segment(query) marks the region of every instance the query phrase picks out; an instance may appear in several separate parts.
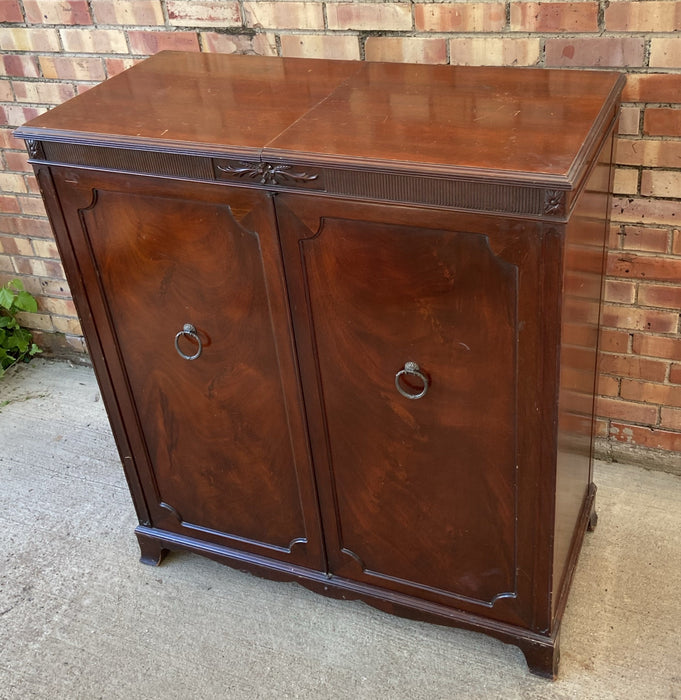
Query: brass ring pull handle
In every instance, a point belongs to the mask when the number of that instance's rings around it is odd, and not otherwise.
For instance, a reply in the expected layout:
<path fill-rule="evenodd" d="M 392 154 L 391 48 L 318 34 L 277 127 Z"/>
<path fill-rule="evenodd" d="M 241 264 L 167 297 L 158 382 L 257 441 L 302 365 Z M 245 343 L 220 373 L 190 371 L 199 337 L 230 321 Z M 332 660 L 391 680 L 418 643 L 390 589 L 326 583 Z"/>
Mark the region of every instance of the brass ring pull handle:
<path fill-rule="evenodd" d="M 203 347 L 202 342 L 196 331 L 196 328 L 191 324 L 184 324 L 183 329 L 176 334 L 174 344 L 175 342 L 175 348 L 180 357 L 186 360 L 195 360 L 201 355 Z M 198 350 L 192 355 L 188 355 L 181 350 L 179 345 L 180 339 L 184 336 L 186 336 L 198 344 Z"/>
<path fill-rule="evenodd" d="M 405 364 L 403 369 L 397 372 L 395 376 L 395 385 L 399 393 L 405 398 L 414 400 L 419 399 L 425 396 L 429 388 L 429 381 L 425 374 L 422 373 L 418 364 L 409 360 Z M 412 387 L 405 388 L 402 381 L 404 376 L 410 376 L 417 377 L 423 385 L 422 390 L 413 393 L 407 389 L 412 389 Z"/>

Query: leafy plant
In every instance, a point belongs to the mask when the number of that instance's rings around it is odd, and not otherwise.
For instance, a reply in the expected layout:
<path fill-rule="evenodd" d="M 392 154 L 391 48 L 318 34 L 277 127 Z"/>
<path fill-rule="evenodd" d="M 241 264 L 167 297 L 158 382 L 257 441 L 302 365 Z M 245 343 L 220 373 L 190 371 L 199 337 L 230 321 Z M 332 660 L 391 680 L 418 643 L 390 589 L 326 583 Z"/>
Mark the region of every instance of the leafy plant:
<path fill-rule="evenodd" d="M 37 302 L 29 292 L 25 291 L 21 281 L 16 279 L 0 287 L 0 378 L 8 368 L 19 361 L 28 362 L 35 355 L 43 351 L 33 342 L 31 333 L 20 325 L 16 317 L 19 312 L 37 312 Z"/>

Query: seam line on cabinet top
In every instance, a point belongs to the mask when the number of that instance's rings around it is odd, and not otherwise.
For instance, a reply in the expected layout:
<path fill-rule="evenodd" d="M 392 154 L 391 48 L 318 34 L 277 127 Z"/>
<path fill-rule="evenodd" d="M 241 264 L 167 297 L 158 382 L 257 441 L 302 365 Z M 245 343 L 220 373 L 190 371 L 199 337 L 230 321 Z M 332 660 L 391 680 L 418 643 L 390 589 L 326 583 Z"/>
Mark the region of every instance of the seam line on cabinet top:
<path fill-rule="evenodd" d="M 260 160 L 262 163 L 264 152 L 282 136 L 321 105 L 335 96 L 340 89 L 347 86 L 359 73 L 366 70 L 366 63 L 363 61 L 357 61 L 358 65 L 357 70 L 342 81 L 333 87 L 331 91 L 308 109 L 296 119 L 287 126 L 278 134 L 262 146 L 259 155 Z"/>

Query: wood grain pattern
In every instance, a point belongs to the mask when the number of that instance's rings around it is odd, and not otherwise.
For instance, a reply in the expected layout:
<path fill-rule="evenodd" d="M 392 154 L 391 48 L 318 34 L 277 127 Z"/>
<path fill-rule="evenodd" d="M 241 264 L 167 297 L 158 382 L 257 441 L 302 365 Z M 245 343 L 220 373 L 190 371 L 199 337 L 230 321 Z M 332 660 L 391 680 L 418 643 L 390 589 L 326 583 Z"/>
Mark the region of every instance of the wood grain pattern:
<path fill-rule="evenodd" d="M 562 598 L 559 594 L 565 576 L 571 576 L 570 560 L 583 507 L 585 494 L 592 486 L 592 445 L 594 430 L 594 397 L 596 389 L 600 304 L 606 254 L 608 227 L 601 212 L 607 211 L 612 184 L 610 164 L 614 147 L 614 135 L 604 144 L 565 232 L 565 267 L 563 277 L 560 393 L 559 397 L 558 450 L 556 469 L 556 495 L 553 598 L 555 607 Z"/>
<path fill-rule="evenodd" d="M 62 139 L 83 143 L 120 145 L 124 143 L 140 146 L 153 143 L 171 150 L 220 150 L 232 153 L 246 153 L 258 151 L 309 110 L 338 85 L 359 69 L 359 64 L 339 61 L 322 61 L 201 53 L 162 52 L 51 111 L 49 119 L 39 117 L 31 122 L 30 128 L 38 133 L 62 132 Z"/>
<path fill-rule="evenodd" d="M 280 195 L 276 203 L 304 387 L 331 570 L 338 575 L 374 583 L 440 602 L 457 600 L 458 606 L 478 612 L 492 604 L 494 617 L 544 630 L 551 625 L 551 615 L 532 590 L 550 583 L 547 541 L 542 538 L 539 512 L 552 506 L 538 494 L 553 487 L 552 471 L 546 469 L 536 445 L 544 425 L 534 406 L 553 407 L 542 402 L 542 379 L 546 372 L 540 329 L 543 297 L 535 292 L 541 285 L 540 258 L 545 253 L 539 224 L 433 211 Z M 393 376 L 409 359 L 416 360 L 432 379 L 431 393 L 422 400 L 410 402 L 397 395 Z M 375 424 L 390 437 L 376 441 Z M 389 495 L 394 508 L 381 508 Z"/>
<path fill-rule="evenodd" d="M 501 179 L 531 173 L 547 178 L 574 179 L 581 148 L 589 139 L 595 120 L 613 120 L 612 107 L 603 103 L 602 91 L 612 89 L 619 81 L 615 74 L 584 72 L 578 76 L 567 71 L 542 71 L 513 68 L 501 71 L 493 68 L 369 63 L 356 75 L 265 148 L 265 157 L 274 152 L 323 154 L 326 161 L 378 162 L 398 164 L 416 163 L 419 170 L 446 171 L 453 169 L 483 169 Z M 557 131 L 564 137 L 555 139 Z"/>
<path fill-rule="evenodd" d="M 575 187 L 602 132 L 616 117 L 617 97 L 624 81 L 620 74 L 607 72 L 370 63 L 192 53 L 163 52 L 33 120 L 17 132 L 23 137 L 181 153 L 226 154 L 271 162 L 299 161 L 310 165 L 395 170 L 410 174 L 442 174 L 519 184 L 544 184 L 560 189 Z"/>
<path fill-rule="evenodd" d="M 90 259 L 115 340 L 116 352 L 123 360 L 134 412 L 128 420 L 139 424 L 150 471 L 150 493 L 155 498 L 153 523 L 175 530 L 204 533 L 269 551 L 272 556 L 289 556 L 292 546 L 307 544 L 306 515 L 301 508 L 296 459 L 306 462 L 304 433 L 292 437 L 282 377 L 291 368 L 280 366 L 277 325 L 286 324 L 286 318 L 273 319 L 261 249 L 263 237 L 274 236 L 271 200 L 259 192 L 236 192 L 229 203 L 161 194 L 142 182 L 132 183 L 112 178 L 82 187 L 82 201 L 73 214 L 72 233 Z M 204 348 L 196 361 L 185 361 L 175 349 L 174 338 L 187 322 L 194 326 Z M 180 349 L 190 356 L 198 349 L 189 336 L 180 339 Z M 296 441 L 300 455 L 293 453 Z M 314 509 L 308 518 L 315 522 Z"/>
<path fill-rule="evenodd" d="M 319 380 L 325 404 L 324 422 L 329 436 L 330 466 L 338 509 L 339 545 L 349 559 L 334 555 L 331 570 L 432 588 L 491 604 L 496 596 L 515 595 L 515 463 L 515 431 L 517 324 L 517 268 L 493 256 L 483 235 L 381 225 L 326 217 L 317 233 L 302 244 L 310 318 L 319 360 Z M 409 361 L 415 359 L 431 380 L 425 398 L 409 402 L 396 391 L 395 374 Z M 484 439 L 490 424 L 497 426 L 494 442 Z M 371 424 L 381 425 L 382 440 L 377 441 Z M 497 361 L 490 367 L 490 350 Z"/>

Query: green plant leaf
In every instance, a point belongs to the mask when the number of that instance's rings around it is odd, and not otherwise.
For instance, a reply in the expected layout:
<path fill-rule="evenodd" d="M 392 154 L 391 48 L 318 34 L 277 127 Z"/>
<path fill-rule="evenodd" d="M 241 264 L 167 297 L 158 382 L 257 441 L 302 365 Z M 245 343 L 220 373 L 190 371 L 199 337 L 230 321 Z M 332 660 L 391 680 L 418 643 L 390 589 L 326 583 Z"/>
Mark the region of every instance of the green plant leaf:
<path fill-rule="evenodd" d="M 10 330 L 16 329 L 20 327 L 18 323 L 14 317 L 10 316 L 0 316 L 0 328 L 4 328 Z"/>
<path fill-rule="evenodd" d="M 14 294 L 6 287 L 0 287 L 0 306 L 8 310 L 10 310 L 14 302 Z"/>
<path fill-rule="evenodd" d="M 30 293 L 23 291 L 18 293 L 15 301 L 15 305 L 19 310 L 29 312 L 35 313 L 37 310 L 37 303 L 34 297 Z"/>
<path fill-rule="evenodd" d="M 37 303 L 32 295 L 24 290 L 24 286 L 20 280 L 12 280 L 0 288 L 0 377 L 4 374 L 6 369 L 17 362 L 21 361 L 28 362 L 33 356 L 42 351 L 32 340 L 32 335 L 30 331 L 21 327 L 15 315 L 20 311 L 29 312 L 37 312 Z"/>

